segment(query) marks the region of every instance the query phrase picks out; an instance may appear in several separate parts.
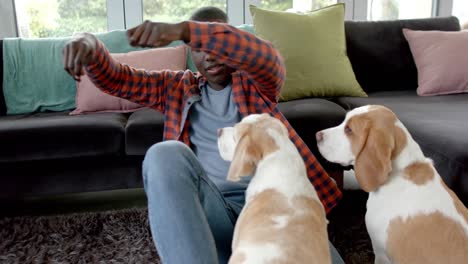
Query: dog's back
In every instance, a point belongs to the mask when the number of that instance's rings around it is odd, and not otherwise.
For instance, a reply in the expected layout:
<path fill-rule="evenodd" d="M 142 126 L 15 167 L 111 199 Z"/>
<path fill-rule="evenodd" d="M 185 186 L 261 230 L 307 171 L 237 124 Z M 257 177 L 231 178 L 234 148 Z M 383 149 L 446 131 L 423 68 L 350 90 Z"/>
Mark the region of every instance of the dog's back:
<path fill-rule="evenodd" d="M 243 139 L 235 143 L 235 150 L 228 178 L 233 179 L 250 172 L 255 174 L 246 191 L 246 204 L 242 211 L 236 224 L 232 246 L 233 254 L 229 263 L 233 264 L 242 263 L 318 263 L 322 264 L 331 263 L 327 230 L 327 222 L 323 206 L 319 199 L 315 190 L 308 180 L 304 163 L 297 149 L 289 139 L 287 131 L 281 123 L 272 117 L 261 116 L 253 120 L 243 120 L 240 125 L 233 128 L 244 133 L 238 137 Z M 249 164 L 256 164 L 255 168 L 251 168 Z"/>
<path fill-rule="evenodd" d="M 235 264 L 240 263 L 330 263 L 330 257 L 325 215 L 322 206 L 319 201 L 306 197 L 287 198 L 281 193 L 272 189 L 259 192 L 245 208 L 240 216 L 236 225 L 235 236 L 233 243 L 233 254 L 229 263 Z"/>

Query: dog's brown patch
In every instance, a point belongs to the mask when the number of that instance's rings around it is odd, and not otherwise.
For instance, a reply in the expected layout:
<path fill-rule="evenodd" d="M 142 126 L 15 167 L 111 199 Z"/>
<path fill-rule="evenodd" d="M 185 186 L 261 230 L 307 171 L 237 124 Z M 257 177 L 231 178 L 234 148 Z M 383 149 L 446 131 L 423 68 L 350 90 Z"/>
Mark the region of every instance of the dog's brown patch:
<path fill-rule="evenodd" d="M 312 259 L 316 263 L 331 263 L 329 248 L 327 230 L 327 226 L 324 209 L 320 202 L 315 199 L 303 196 L 294 197 L 291 202 L 281 193 L 272 189 L 268 189 L 254 196 L 244 209 L 237 223 L 233 244 L 233 252 L 239 246 L 240 240 L 242 243 L 257 244 L 272 243 L 276 244 L 281 251 L 282 258 L 274 259 L 269 263 L 310 263 Z M 275 221 L 276 217 L 287 217 L 285 226 L 281 226 Z"/>
<path fill-rule="evenodd" d="M 365 113 L 354 116 L 349 119 L 346 126 L 350 128 L 350 132 L 346 134 L 350 141 L 353 154 L 356 156 L 355 167 L 356 177 L 362 189 L 368 192 L 373 191 L 387 181 L 388 176 L 392 169 L 391 162 L 395 157 L 399 155 L 407 143 L 407 139 L 403 130 L 396 125 L 397 119 L 396 115 L 389 109 L 381 106 L 370 106 L 369 111 Z"/>
<path fill-rule="evenodd" d="M 243 176 L 249 176 L 254 175 L 258 162 L 263 159 L 266 155 L 273 153 L 279 149 L 274 139 L 268 134 L 264 132 L 268 129 L 273 129 L 280 133 L 287 132 L 286 128 L 282 125 L 280 121 L 274 118 L 270 117 L 266 114 L 261 116 L 255 123 L 240 123 L 235 126 L 236 132 L 239 138 L 240 138 L 235 150 L 234 156 L 230 166 L 227 179 L 231 181 L 238 181 Z"/>
<path fill-rule="evenodd" d="M 412 217 L 404 221 L 399 217 L 391 221 L 388 228 L 388 236 L 386 246 L 387 254 L 394 263 L 405 264 L 437 264 L 444 263 L 463 264 L 467 263 L 468 257 L 468 236 L 465 231 L 459 223 L 445 216 L 439 212 Z"/>
<path fill-rule="evenodd" d="M 441 178 L 441 183 L 444 188 L 449 194 L 451 196 L 454 203 L 456 209 L 460 214 L 460 215 L 464 217 L 466 223 L 468 224 L 468 210 L 456 195 L 445 183 Z"/>
<path fill-rule="evenodd" d="M 413 182 L 414 184 L 419 185 L 423 185 L 430 181 L 434 179 L 434 170 L 431 164 L 427 162 L 413 162 L 404 169 L 404 178 L 405 178 Z"/>

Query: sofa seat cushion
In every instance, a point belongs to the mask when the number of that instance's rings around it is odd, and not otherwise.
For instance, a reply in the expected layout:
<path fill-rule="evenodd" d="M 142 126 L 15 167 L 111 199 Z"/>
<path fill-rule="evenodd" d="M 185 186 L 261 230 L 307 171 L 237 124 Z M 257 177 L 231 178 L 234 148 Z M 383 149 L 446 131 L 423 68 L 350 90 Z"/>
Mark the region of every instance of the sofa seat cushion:
<path fill-rule="evenodd" d="M 316 149 L 315 133 L 320 130 L 339 124 L 344 118 L 346 112 L 342 107 L 335 103 L 324 99 L 311 98 L 278 103 L 278 109 L 282 112 L 306 143 L 312 149 Z M 146 108 L 132 113 L 129 117 L 126 128 L 126 151 L 127 155 L 144 155 L 149 147 L 154 144 L 163 140 L 164 117 L 160 112 Z"/>
<path fill-rule="evenodd" d="M 304 99 L 278 103 L 278 108 L 288 120 L 292 126 L 308 146 L 321 164 L 327 169 L 331 168 L 333 165 L 326 161 L 319 153 L 316 142 L 315 134 L 319 131 L 339 124 L 345 119 L 346 111 L 341 106 L 328 100 L 317 98 L 310 98 Z"/>
<path fill-rule="evenodd" d="M 0 162 L 41 160 L 49 159 L 116 154 L 123 153 L 124 131 L 125 125 L 127 118 L 124 114 L 112 113 L 102 113 L 89 115 L 73 116 L 69 116 L 69 111 L 65 112 L 41 113 L 22 115 L 4 116 L 0 118 Z"/>
<path fill-rule="evenodd" d="M 463 200 L 466 205 L 468 201 L 468 107 L 468 94 L 448 95 L 442 96 L 422 97 L 417 95 L 415 91 L 395 91 L 391 92 L 380 92 L 370 93 L 368 98 L 362 98 L 344 97 L 336 100 L 346 109 L 352 109 L 359 106 L 370 104 L 377 104 L 384 105 L 392 109 L 398 116 L 418 143 L 427 157 L 432 158 L 439 173 L 445 181 Z"/>
<path fill-rule="evenodd" d="M 130 115 L 126 127 L 126 132 L 125 136 L 126 144 L 125 150 L 127 155 L 144 155 L 149 147 L 156 143 L 162 141 L 164 128 L 164 118 L 163 114 L 155 110 L 147 108 L 144 108 L 135 112 Z"/>
<path fill-rule="evenodd" d="M 94 156 L 59 159 L 29 161 L 11 162 L 0 162 L 0 168 L 2 180 L 0 186 L 0 199 L 13 199 L 27 197 L 58 195 L 69 193 L 75 193 L 132 188 L 142 188 L 141 166 L 142 162 L 142 157 L 134 157 L 106 155 L 107 156 Z"/>

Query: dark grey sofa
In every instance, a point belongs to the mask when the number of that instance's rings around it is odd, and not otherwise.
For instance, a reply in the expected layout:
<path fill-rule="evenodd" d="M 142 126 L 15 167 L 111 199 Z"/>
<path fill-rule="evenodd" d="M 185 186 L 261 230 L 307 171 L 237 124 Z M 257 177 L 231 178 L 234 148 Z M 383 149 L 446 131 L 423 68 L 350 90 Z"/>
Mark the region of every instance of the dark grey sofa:
<path fill-rule="evenodd" d="M 346 22 L 346 33 L 348 54 L 354 69 L 357 79 L 369 96 L 368 98 L 354 98 L 346 97 L 336 98 L 332 100 L 347 110 L 367 104 L 380 104 L 391 108 L 405 125 L 421 147 L 425 155 L 433 159 L 436 168 L 446 183 L 457 193 L 464 203 L 468 205 L 468 94 L 423 97 L 416 94 L 417 82 L 417 70 L 407 42 L 400 29 L 404 27 L 417 30 L 433 30 L 456 31 L 460 30 L 460 24 L 456 17 L 376 22 Z"/>
<path fill-rule="evenodd" d="M 402 27 L 425 30 L 461 30 L 456 17 L 399 21 L 377 22 L 345 22 L 348 53 L 357 78 L 369 97 L 365 98 L 308 98 L 280 103 L 279 108 L 284 114 L 328 171 L 336 171 L 339 167 L 323 160 L 316 148 L 315 132 L 338 124 L 343 120 L 347 110 L 366 104 L 383 104 L 393 109 L 408 128 L 428 156 L 434 159 L 437 168 L 447 184 L 468 204 L 468 125 L 468 94 L 432 97 L 420 97 L 416 95 L 417 73 L 409 48 L 401 32 Z M 129 114 L 106 113 L 71 116 L 67 112 L 51 113 L 38 113 L 14 116 L 7 116 L 2 92 L 0 95 L 0 199 L 17 200 L 32 196 L 132 188 L 142 187 L 141 176 L 141 162 L 147 148 L 162 139 L 163 127 L 163 115 L 153 110 L 145 109 Z M 3 76 L 3 67 L 0 72 Z"/>

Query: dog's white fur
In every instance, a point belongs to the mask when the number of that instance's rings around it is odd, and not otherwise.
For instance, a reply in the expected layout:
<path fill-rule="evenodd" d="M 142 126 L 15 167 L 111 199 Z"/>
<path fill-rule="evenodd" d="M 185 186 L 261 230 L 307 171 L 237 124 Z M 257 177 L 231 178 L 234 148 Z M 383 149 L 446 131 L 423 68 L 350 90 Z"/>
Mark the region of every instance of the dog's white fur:
<path fill-rule="evenodd" d="M 228 161 L 232 161 L 229 173 L 228 179 L 235 181 L 244 176 L 254 175 L 246 191 L 246 203 L 235 226 L 230 263 L 330 263 L 330 256 L 327 232 L 327 223 L 323 206 L 320 201 L 315 190 L 308 179 L 304 162 L 295 145 L 290 141 L 286 127 L 278 120 L 266 114 L 246 116 L 242 121 L 233 128 L 224 128 L 219 131 L 218 145 L 222 158 Z M 254 158 L 250 152 L 257 153 Z"/>
<path fill-rule="evenodd" d="M 363 189 L 370 193 L 367 204 L 366 223 L 376 257 L 375 263 L 443 263 L 468 263 L 468 236 L 467 209 L 452 191 L 448 189 L 435 169 L 431 160 L 425 157 L 419 146 L 405 127 L 389 109 L 381 106 L 363 106 L 348 112 L 344 121 L 338 126 L 318 132 L 317 137 L 319 150 L 323 157 L 330 161 L 344 165 L 354 165 L 357 179 Z M 422 226 L 439 228 L 443 230 L 437 234 L 438 230 L 421 230 Z M 376 138 L 381 139 L 380 145 L 368 141 Z M 434 239 L 432 247 L 428 245 L 428 239 Z M 404 245 L 405 241 L 410 241 L 414 246 Z M 373 133 L 381 133 L 377 137 Z M 376 157 L 362 157 L 366 155 Z"/>

